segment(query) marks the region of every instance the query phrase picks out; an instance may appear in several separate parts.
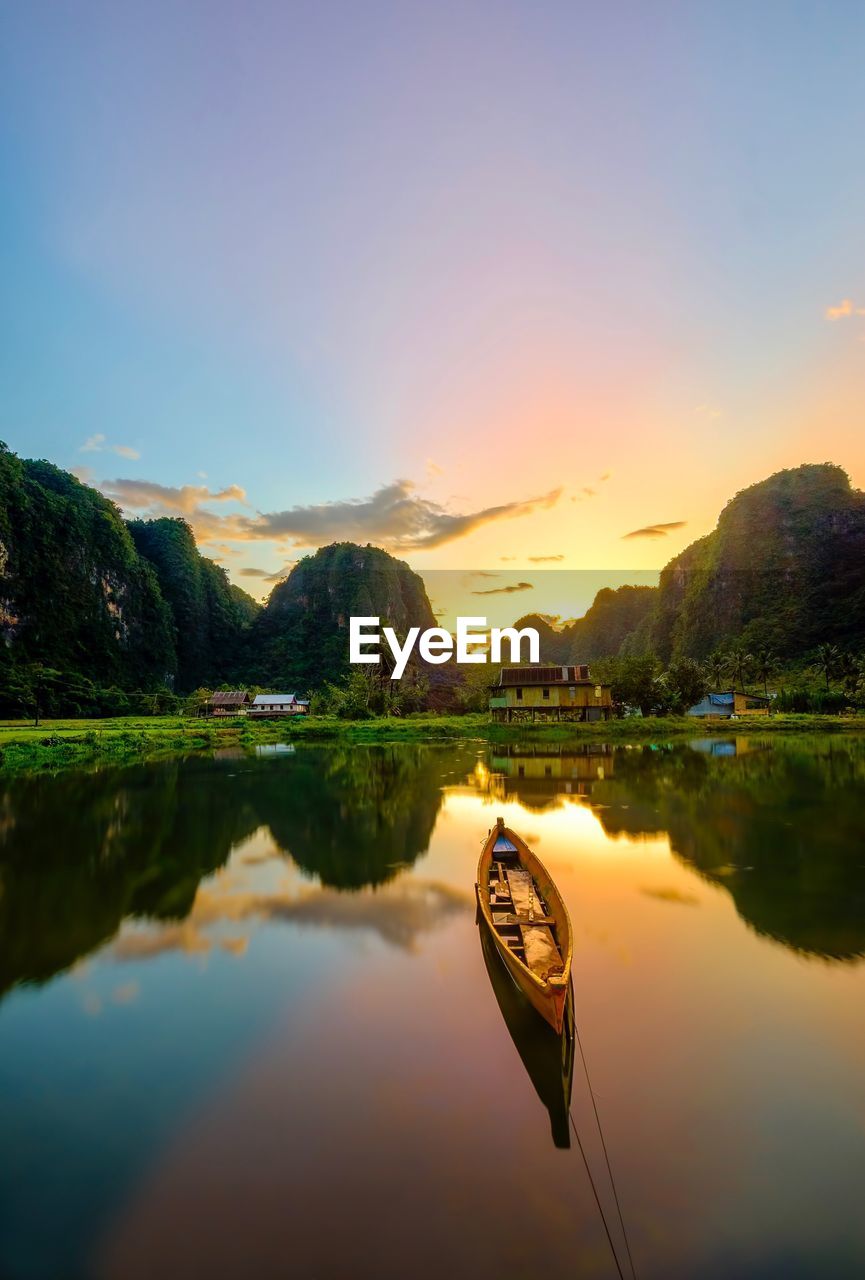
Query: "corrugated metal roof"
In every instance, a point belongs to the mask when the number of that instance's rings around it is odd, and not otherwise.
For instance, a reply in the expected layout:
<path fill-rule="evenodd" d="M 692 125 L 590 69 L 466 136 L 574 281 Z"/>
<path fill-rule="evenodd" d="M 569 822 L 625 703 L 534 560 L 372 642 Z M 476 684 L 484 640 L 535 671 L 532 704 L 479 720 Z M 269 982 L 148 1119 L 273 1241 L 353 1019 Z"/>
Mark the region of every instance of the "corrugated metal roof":
<path fill-rule="evenodd" d="M 509 667 L 502 668 L 499 685 L 504 686 L 552 685 L 589 682 L 589 670 L 587 664 L 573 665 Z"/>
<path fill-rule="evenodd" d="M 253 701 L 253 706 L 262 706 L 289 705 L 297 702 L 296 695 L 292 693 L 290 694 L 260 694 L 255 697 Z"/>

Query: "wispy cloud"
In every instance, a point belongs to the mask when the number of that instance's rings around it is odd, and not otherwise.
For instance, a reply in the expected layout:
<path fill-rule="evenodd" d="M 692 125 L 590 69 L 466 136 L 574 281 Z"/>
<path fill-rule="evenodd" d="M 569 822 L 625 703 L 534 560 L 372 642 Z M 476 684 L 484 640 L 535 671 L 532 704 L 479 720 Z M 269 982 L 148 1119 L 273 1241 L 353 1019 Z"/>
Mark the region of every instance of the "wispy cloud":
<path fill-rule="evenodd" d="M 528 590 L 534 589 L 532 584 L 528 582 L 520 582 L 516 584 L 511 584 L 499 587 L 481 590 L 476 590 L 471 593 L 476 596 L 488 596 L 500 594 L 511 594 Z"/>
<path fill-rule="evenodd" d="M 110 443 L 104 434 L 99 433 L 89 436 L 78 452 L 90 453 L 109 452 L 130 460 L 138 460 L 141 456 L 139 451 L 127 445 Z"/>
<path fill-rule="evenodd" d="M 707 403 L 703 403 L 696 406 L 694 412 L 700 416 L 712 420 L 717 420 L 722 416 L 722 412 L 720 408 L 714 405 Z"/>
<path fill-rule="evenodd" d="M 246 567 L 242 568 L 238 571 L 240 576 L 260 579 L 262 582 L 273 585 L 286 579 L 294 567 L 296 562 L 292 561 L 284 566 L 280 569 L 272 572 L 256 567 Z"/>
<path fill-rule="evenodd" d="M 295 546 L 312 547 L 335 541 L 376 542 L 400 551 L 433 549 L 458 539 L 491 522 L 526 515 L 535 510 L 554 506 L 561 494 L 560 488 L 532 498 L 486 507 L 469 513 L 452 513 L 434 501 L 421 497 L 411 481 L 401 480 L 381 487 L 369 497 L 293 507 L 280 512 L 265 514 L 247 524 L 248 536 L 292 541 Z"/>
<path fill-rule="evenodd" d="M 839 304 L 832 306 L 828 306 L 825 310 L 825 318 L 831 321 L 835 321 L 855 316 L 865 316 L 865 307 L 857 307 L 851 298 L 843 298 Z"/>
<path fill-rule="evenodd" d="M 370 497 L 296 506 L 280 511 L 249 516 L 243 513 L 218 513 L 210 509 L 215 504 L 246 503 L 246 491 L 237 484 L 215 491 L 204 485 L 168 486 L 149 481 L 126 478 L 102 482 L 101 490 L 124 510 L 151 516 L 182 516 L 189 521 L 199 541 L 273 541 L 294 548 L 313 548 L 337 541 L 372 542 L 398 552 L 433 549 L 463 537 L 492 522 L 514 518 L 554 506 L 562 490 L 457 514 L 418 494 L 412 481 L 401 480 L 378 488 Z"/>
<path fill-rule="evenodd" d="M 561 553 L 557 554 L 530 556 L 527 559 L 532 563 L 540 564 L 541 563 L 558 562 L 564 560 L 565 556 Z"/>
<path fill-rule="evenodd" d="M 584 485 L 576 492 L 571 494 L 570 501 L 575 503 L 593 499 L 599 497 L 599 490 L 592 485 Z M 610 477 L 610 473 L 606 473 L 601 476 L 597 482 L 598 484 L 605 483 Z"/>
<path fill-rule="evenodd" d="M 647 538 L 654 539 L 666 537 L 670 532 L 685 527 L 686 521 L 673 521 L 650 525 L 632 531 L 622 536 L 623 540 Z"/>
<path fill-rule="evenodd" d="M 119 478 L 102 482 L 101 491 L 125 511 L 152 518 L 180 516 L 188 520 L 198 540 L 204 542 L 247 539 L 246 527 L 250 518 L 236 513 L 221 515 L 208 509 L 211 504 L 246 503 L 246 493 L 239 485 L 230 485 L 220 490 L 212 490 L 204 485 L 167 486 L 151 481 Z"/>

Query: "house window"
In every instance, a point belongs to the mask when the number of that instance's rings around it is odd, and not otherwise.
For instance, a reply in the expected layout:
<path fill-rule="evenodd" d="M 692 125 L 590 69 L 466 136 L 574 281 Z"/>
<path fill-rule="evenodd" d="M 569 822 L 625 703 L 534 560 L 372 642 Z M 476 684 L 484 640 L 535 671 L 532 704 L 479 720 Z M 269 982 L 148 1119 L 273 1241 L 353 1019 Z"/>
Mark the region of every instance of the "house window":
<path fill-rule="evenodd" d="M 543 700 L 549 700 L 550 696 L 550 692 L 549 688 L 543 688 Z"/>
<path fill-rule="evenodd" d="M 516 688 L 516 699 L 521 702 L 523 698 L 523 692 L 522 688 Z"/>

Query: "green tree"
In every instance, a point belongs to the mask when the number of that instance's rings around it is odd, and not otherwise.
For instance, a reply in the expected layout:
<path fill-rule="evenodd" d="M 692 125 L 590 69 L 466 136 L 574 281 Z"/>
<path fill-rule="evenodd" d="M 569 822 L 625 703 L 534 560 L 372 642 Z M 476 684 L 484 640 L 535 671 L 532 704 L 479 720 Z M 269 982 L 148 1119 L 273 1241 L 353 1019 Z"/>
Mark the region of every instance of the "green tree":
<path fill-rule="evenodd" d="M 467 712 L 487 712 L 492 687 L 498 683 L 501 670 L 501 664 L 479 664 L 459 668 L 460 676 L 460 684 L 456 687 L 455 695 L 459 710 Z"/>
<path fill-rule="evenodd" d="M 751 674 L 754 662 L 753 655 L 740 646 L 736 646 L 729 653 L 729 669 L 737 686 L 744 692 Z"/>
<path fill-rule="evenodd" d="M 610 683 L 613 702 L 620 708 L 629 707 L 638 707 L 644 716 L 655 714 L 667 699 L 667 690 L 658 683 L 661 672 L 659 661 L 652 655 L 615 658 L 593 664 L 593 677 Z"/>
<path fill-rule="evenodd" d="M 199 687 L 185 697 L 182 703 L 182 713 L 187 716 L 192 716 L 197 715 L 200 708 L 212 694 L 213 690 L 203 687 Z"/>
<path fill-rule="evenodd" d="M 824 676 L 826 689 L 829 690 L 831 686 L 831 680 L 838 670 L 841 654 L 836 645 L 825 642 L 818 646 L 815 652 L 814 669 Z"/>
<path fill-rule="evenodd" d="M 714 690 L 718 691 L 727 678 L 729 671 L 729 657 L 720 650 L 714 650 L 708 657 L 704 665 L 705 675 L 708 682 Z"/>
<path fill-rule="evenodd" d="M 46 703 L 61 677 L 61 672 L 34 661 L 12 670 L 8 673 L 4 692 L 6 700 L 28 712 L 34 720 L 34 727 L 39 727 L 41 719 L 46 707 Z"/>
<path fill-rule="evenodd" d="M 865 667 L 861 656 L 848 652 L 842 652 L 839 657 L 837 669 L 847 695 L 852 699 L 856 697 Z"/>
<path fill-rule="evenodd" d="M 754 654 L 754 668 L 757 678 L 763 683 L 764 694 L 768 699 L 768 682 L 778 669 L 778 659 L 773 650 L 767 646 L 760 646 Z"/>
<path fill-rule="evenodd" d="M 670 696 L 672 711 L 682 714 L 701 700 L 707 691 L 707 683 L 704 668 L 692 658 L 679 658 L 670 663 L 664 677 Z"/>

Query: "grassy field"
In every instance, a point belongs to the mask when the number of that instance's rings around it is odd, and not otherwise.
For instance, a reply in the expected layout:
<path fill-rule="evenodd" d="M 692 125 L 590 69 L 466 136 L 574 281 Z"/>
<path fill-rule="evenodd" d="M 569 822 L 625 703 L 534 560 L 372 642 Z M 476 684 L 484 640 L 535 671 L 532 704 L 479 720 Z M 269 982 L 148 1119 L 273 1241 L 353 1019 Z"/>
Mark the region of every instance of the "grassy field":
<path fill-rule="evenodd" d="M 492 724 L 485 714 L 450 716 L 427 714 L 397 718 L 345 721 L 323 716 L 293 721 L 251 721 L 241 718 L 215 721 L 178 717 L 125 717 L 113 719 L 44 721 L 37 729 L 31 722 L 0 722 L 0 773 L 27 770 L 52 770 L 78 764 L 119 762 L 137 758 L 285 741 L 416 742 L 469 739 L 493 742 L 638 741 L 714 735 L 834 732 L 865 732 L 865 717 L 789 715 L 727 721 L 699 722 L 682 717 L 614 720 L 605 723 L 513 725 Z"/>

